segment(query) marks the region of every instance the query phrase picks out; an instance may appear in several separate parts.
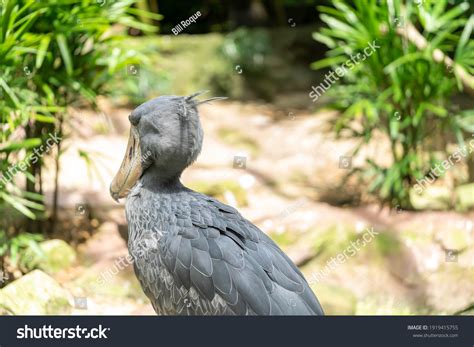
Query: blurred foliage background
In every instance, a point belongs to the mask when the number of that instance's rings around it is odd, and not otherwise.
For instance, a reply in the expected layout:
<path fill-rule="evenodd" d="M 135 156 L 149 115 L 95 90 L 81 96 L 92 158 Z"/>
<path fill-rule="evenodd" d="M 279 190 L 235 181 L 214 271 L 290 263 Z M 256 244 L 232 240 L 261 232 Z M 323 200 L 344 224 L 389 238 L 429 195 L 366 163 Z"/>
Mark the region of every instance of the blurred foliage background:
<path fill-rule="evenodd" d="M 324 133 L 324 152 L 333 153 L 334 141 L 350 141 L 350 150 L 337 153 L 354 159 L 349 170 L 315 169 L 309 174 L 300 170 L 289 173 L 288 182 L 278 182 L 278 176 L 255 175 L 280 196 L 290 197 L 288 185 L 315 204 L 328 203 L 342 209 L 368 206 L 387 207 L 393 211 L 458 210 L 457 217 L 471 221 L 470 248 L 472 241 L 472 224 L 474 161 L 472 153 L 464 157 L 456 169 L 443 171 L 436 184 L 421 195 L 415 194 L 413 187 L 446 158 L 469 146 L 474 130 L 473 78 L 474 68 L 474 7 L 464 0 L 365 0 L 252 0 L 236 1 L 196 0 L 181 2 L 166 0 L 2 0 L 0 4 L 0 221 L 0 288 L 34 269 L 41 269 L 52 241 L 59 238 L 75 246 L 84 243 L 108 217 L 96 218 L 99 212 L 80 204 L 90 214 L 85 232 L 67 226 L 59 197 L 62 184 L 72 179 L 61 174 L 63 159 L 74 151 L 97 182 L 94 173 L 101 171 L 97 153 L 74 145 L 81 137 L 111 135 L 111 123 L 118 127 L 114 115 L 161 94 L 189 94 L 199 90 L 209 90 L 211 94 L 226 96 L 240 105 L 265 105 L 275 126 L 285 126 L 282 120 L 293 120 L 295 113 L 328 120 L 328 128 L 310 125 L 308 142 Z M 305 231 L 269 232 L 283 248 L 313 242 L 310 251 L 301 251 L 301 266 L 313 269 L 305 253 L 323 260 L 343 249 L 345 244 L 356 237 L 360 227 L 352 225 L 345 232 L 331 226 L 321 231 L 319 242 Z M 231 195 L 237 206 L 253 209 L 246 196 L 249 185 L 223 179 L 221 183 L 198 180 L 189 184 L 198 190 L 225 200 Z M 215 128 L 220 145 L 248 151 L 256 159 L 263 151 L 258 132 L 239 133 L 235 124 Z M 372 55 L 349 70 L 315 103 L 308 97 L 313 88 L 323 82 L 326 74 L 339 67 L 374 41 L 381 45 Z M 385 234 L 367 254 L 367 258 L 375 263 L 375 253 L 390 259 L 400 248 L 398 239 Z M 198 11 L 202 16 L 176 36 L 171 30 Z M 359 313 L 374 313 L 374 302 L 363 302 Z M 345 176 L 333 187 L 329 178 L 342 171 Z M 244 122 L 247 109 L 242 108 L 235 122 Z M 468 247 L 461 241 L 456 254 L 464 252 Z M 84 136 L 76 112 L 87 126 Z M 89 112 L 96 116 L 107 113 L 97 124 Z M 319 290 L 334 294 L 333 286 Z M 400 313 L 415 313 L 410 309 L 400 308 Z M 232 105 L 221 112 L 235 112 Z M 86 178 L 80 177 L 81 185 L 86 186 Z"/>
<path fill-rule="evenodd" d="M 354 1 L 333 1 L 333 7 L 320 6 L 321 19 L 329 26 L 315 34 L 315 38 L 329 47 L 328 57 L 313 64 L 315 68 L 338 65 L 347 60 L 351 55 L 361 51 L 372 41 L 381 46 L 364 64 L 359 64 L 344 77 L 347 83 L 337 85 L 331 91 L 333 97 L 331 106 L 343 113 L 334 126 L 338 134 L 346 134 L 360 139 L 360 145 L 355 152 L 363 145 L 373 141 L 374 133 L 382 130 L 391 140 L 392 165 L 388 167 L 376 163 L 373 158 L 367 158 L 366 166 L 355 169 L 372 181 L 369 190 L 391 206 L 399 205 L 403 208 L 412 208 L 410 200 L 410 188 L 429 173 L 430 169 L 442 161 L 437 151 L 447 152 L 450 139 L 455 138 L 461 148 L 474 130 L 474 109 L 463 110 L 458 104 L 451 103 L 453 94 L 466 89 L 469 94 L 474 95 L 472 76 L 464 85 L 459 75 L 470 76 L 474 70 L 474 42 L 471 38 L 474 25 L 474 17 L 469 15 L 469 6 L 465 1 L 448 9 L 448 1 L 399 2 Z M 435 50 L 440 50 L 448 57 L 454 57 L 448 61 L 436 59 Z M 422 33 L 415 42 L 413 33 L 417 33 L 418 27 Z"/>
<path fill-rule="evenodd" d="M 93 1 L 3 1 L 0 8 L 0 63 L 2 68 L 0 77 L 1 95 L 0 104 L 2 139 L 0 150 L 2 182 L 0 186 L 0 209 L 2 224 L 0 231 L 2 238 L 12 239 L 12 250 L 18 230 L 14 226 L 17 212 L 32 220 L 45 219 L 42 183 L 43 154 L 50 152 L 51 145 L 45 141 L 54 133 L 57 138 L 55 152 L 55 162 L 58 167 L 61 148 L 63 122 L 67 120 L 67 107 L 75 104 L 86 103 L 94 108 L 96 95 L 101 92 L 110 76 L 130 63 L 145 61 L 138 52 L 116 48 L 115 43 L 125 38 L 127 27 L 154 33 L 156 28 L 138 21 L 136 15 L 159 20 L 161 16 L 133 8 L 134 1 L 117 1 L 105 7 Z M 57 194 L 55 194 L 50 221 L 54 225 L 57 209 Z M 30 231 L 39 232 L 41 224 L 37 223 L 25 223 Z M 123 28 L 114 32 L 111 26 L 122 24 Z M 6 254 L 8 247 L 3 247 L 2 255 Z M 30 240 L 38 239 L 32 236 Z"/>

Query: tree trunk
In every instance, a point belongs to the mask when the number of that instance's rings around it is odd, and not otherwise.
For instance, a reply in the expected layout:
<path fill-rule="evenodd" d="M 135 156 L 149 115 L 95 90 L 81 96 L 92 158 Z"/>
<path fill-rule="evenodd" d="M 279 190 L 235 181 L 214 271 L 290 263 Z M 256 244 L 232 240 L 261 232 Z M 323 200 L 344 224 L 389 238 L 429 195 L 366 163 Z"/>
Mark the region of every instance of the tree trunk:
<path fill-rule="evenodd" d="M 470 154 L 472 155 L 469 155 L 467 160 L 468 170 L 468 175 L 469 183 L 474 183 L 474 155 Z"/>

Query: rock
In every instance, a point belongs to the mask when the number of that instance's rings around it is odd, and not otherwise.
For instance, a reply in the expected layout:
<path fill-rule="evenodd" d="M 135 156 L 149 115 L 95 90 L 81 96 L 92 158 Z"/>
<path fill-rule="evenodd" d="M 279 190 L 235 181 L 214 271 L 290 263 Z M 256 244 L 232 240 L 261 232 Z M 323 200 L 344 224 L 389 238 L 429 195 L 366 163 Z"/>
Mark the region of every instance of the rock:
<path fill-rule="evenodd" d="M 0 292 L 0 316 L 11 315 L 15 314 L 14 313 L 12 309 L 6 304 L 8 303 L 3 303 L 1 300 L 2 296 L 1 295 L 1 289 Z"/>
<path fill-rule="evenodd" d="M 441 267 L 438 272 L 429 273 L 425 273 L 423 277 L 426 299 L 428 305 L 440 313 L 449 314 L 453 314 L 468 307 L 473 304 L 474 292 L 473 280 L 474 276 L 474 268 L 466 269 L 460 267 L 454 262 L 450 262 Z"/>
<path fill-rule="evenodd" d="M 419 281 L 419 274 L 428 271 L 435 271 L 445 262 L 446 254 L 440 246 L 434 242 L 434 235 L 432 231 L 428 230 L 405 229 L 399 232 L 399 237 L 402 243 L 400 252 L 389 257 L 389 270 L 394 276 L 402 281 L 407 285 L 416 285 Z"/>
<path fill-rule="evenodd" d="M 252 156 L 256 156 L 259 152 L 259 148 L 258 144 L 254 139 L 243 133 L 233 128 L 220 128 L 217 133 L 220 139 L 227 144 L 231 146 L 239 149 L 248 151 Z"/>
<path fill-rule="evenodd" d="M 308 244 L 305 248 L 304 246 L 297 248 L 293 248 L 285 252 L 294 263 L 296 266 L 300 267 L 305 265 L 309 262 L 314 258 L 315 254 L 314 250 Z"/>
<path fill-rule="evenodd" d="M 351 242 L 356 241 L 358 237 L 357 232 L 350 226 L 341 223 L 317 233 L 313 242 L 313 249 L 319 259 L 326 260 L 343 252 L 347 247 L 351 245 Z"/>
<path fill-rule="evenodd" d="M 355 296 L 351 291 L 341 287 L 323 284 L 319 283 L 311 284 L 311 289 L 315 292 L 326 315 L 354 315 L 356 310 L 357 300 Z"/>
<path fill-rule="evenodd" d="M 463 315 L 474 316 L 474 304 L 473 304 L 468 307 L 459 311 L 460 312 L 455 313 L 456 315 L 458 314 Z"/>
<path fill-rule="evenodd" d="M 39 269 L 51 274 L 53 274 L 61 270 L 67 269 L 69 267 L 76 261 L 76 251 L 64 241 L 55 239 L 46 241 L 40 243 L 37 248 L 28 248 L 22 256 L 22 262 L 27 264 L 25 272 L 32 269 Z"/>
<path fill-rule="evenodd" d="M 438 241 L 442 244 L 443 248 L 447 250 L 462 251 L 468 248 L 471 244 L 471 238 L 469 230 L 453 229 L 451 230 L 447 230 L 441 233 L 438 233 L 436 237 Z"/>
<path fill-rule="evenodd" d="M 63 288 L 51 277 L 45 273 L 39 270 L 34 270 L 28 274 L 9 284 L 0 291 L 0 308 L 3 307 L 8 311 L 16 315 L 59 315 L 70 314 L 72 308 L 71 303 L 71 295 Z"/>
<path fill-rule="evenodd" d="M 52 274 L 69 267 L 76 261 L 76 251 L 64 241 L 56 239 L 45 241 L 40 243 L 39 246 L 41 253 L 39 254 L 30 249 L 26 253 L 25 257 L 31 257 L 28 262 L 32 265 L 32 267 L 40 269 L 50 274 Z"/>
<path fill-rule="evenodd" d="M 414 315 L 429 314 L 429 311 L 423 308 L 419 309 L 410 304 L 405 301 L 398 298 L 392 297 L 371 295 L 363 299 L 357 303 L 357 308 L 356 315 Z"/>
<path fill-rule="evenodd" d="M 459 186 L 455 189 L 456 203 L 456 210 L 461 211 L 467 211 L 471 209 L 474 209 L 474 183 L 470 183 L 472 184 L 468 184 Z"/>
<path fill-rule="evenodd" d="M 452 204 L 452 196 L 451 191 L 448 187 L 434 186 L 427 186 L 420 195 L 414 190 L 410 190 L 410 200 L 413 207 L 418 210 L 449 210 Z"/>

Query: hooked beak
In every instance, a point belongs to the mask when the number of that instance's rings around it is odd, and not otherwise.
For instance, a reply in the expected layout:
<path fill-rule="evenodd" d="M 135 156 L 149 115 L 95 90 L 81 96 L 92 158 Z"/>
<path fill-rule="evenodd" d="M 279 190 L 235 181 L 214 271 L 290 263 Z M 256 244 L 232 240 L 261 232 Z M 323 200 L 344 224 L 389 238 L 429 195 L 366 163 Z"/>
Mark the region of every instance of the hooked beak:
<path fill-rule="evenodd" d="M 110 194 L 115 201 L 119 202 L 119 199 L 126 197 L 137 182 L 142 173 L 142 168 L 141 153 L 138 130 L 132 125 L 125 155 L 120 168 L 113 180 L 110 186 Z"/>

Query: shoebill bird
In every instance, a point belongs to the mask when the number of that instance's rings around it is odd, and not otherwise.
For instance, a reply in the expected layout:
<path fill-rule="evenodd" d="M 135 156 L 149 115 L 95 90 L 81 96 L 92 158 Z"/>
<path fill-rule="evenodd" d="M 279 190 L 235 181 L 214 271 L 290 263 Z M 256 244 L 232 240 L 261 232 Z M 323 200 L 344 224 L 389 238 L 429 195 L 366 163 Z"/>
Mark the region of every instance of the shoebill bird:
<path fill-rule="evenodd" d="M 126 197 L 126 215 L 128 223 L 128 249 L 134 261 L 134 269 L 144 291 L 150 300 L 157 314 L 164 315 L 323 315 L 323 310 L 302 274 L 283 251 L 265 234 L 233 208 L 224 204 L 213 198 L 186 188 L 180 181 L 180 175 L 198 156 L 202 148 L 203 133 L 197 109 L 198 105 L 217 98 L 199 101 L 195 98 L 202 93 L 198 93 L 188 96 L 160 96 L 137 107 L 129 116 L 131 126 L 129 142 L 121 167 L 110 187 L 111 196 L 116 200 Z"/>

